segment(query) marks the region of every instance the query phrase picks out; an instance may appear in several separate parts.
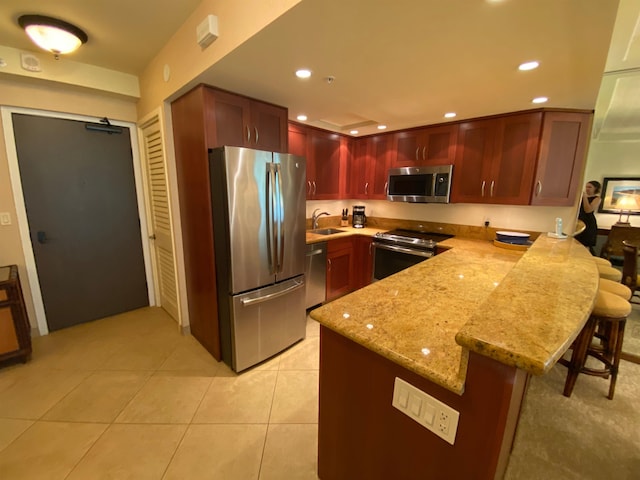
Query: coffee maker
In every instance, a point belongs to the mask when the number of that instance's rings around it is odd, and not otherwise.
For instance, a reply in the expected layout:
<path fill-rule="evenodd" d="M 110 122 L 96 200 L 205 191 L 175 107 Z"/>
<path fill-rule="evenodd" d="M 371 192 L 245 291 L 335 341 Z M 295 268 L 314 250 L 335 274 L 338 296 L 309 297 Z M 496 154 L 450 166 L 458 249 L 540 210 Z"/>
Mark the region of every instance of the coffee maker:
<path fill-rule="evenodd" d="M 352 221 L 352 226 L 355 228 L 364 228 L 366 223 L 365 206 L 353 206 Z"/>

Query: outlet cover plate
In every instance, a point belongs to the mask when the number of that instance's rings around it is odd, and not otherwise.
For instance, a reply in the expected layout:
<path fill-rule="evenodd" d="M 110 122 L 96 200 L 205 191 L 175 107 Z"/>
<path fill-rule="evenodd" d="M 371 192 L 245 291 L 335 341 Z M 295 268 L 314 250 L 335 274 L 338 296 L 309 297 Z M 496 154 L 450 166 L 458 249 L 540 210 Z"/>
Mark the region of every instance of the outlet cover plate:
<path fill-rule="evenodd" d="M 394 389 L 392 405 L 415 421 L 434 433 L 452 445 L 454 444 L 459 420 L 459 412 L 447 405 L 396 376 L 394 384 Z"/>

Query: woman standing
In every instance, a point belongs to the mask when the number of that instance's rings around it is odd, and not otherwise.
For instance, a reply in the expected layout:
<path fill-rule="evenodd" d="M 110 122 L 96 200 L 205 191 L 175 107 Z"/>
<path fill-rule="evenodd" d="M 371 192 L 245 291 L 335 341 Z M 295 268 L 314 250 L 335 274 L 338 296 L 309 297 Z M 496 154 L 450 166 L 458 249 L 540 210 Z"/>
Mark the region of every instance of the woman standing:
<path fill-rule="evenodd" d="M 586 226 L 585 230 L 574 238 L 580 241 L 584 246 L 588 247 L 590 252 L 595 255 L 594 247 L 597 239 L 597 224 L 594 212 L 600 204 L 601 200 L 599 194 L 601 190 L 601 184 L 597 181 L 593 180 L 586 183 L 582 197 L 578 219 L 583 221 Z"/>

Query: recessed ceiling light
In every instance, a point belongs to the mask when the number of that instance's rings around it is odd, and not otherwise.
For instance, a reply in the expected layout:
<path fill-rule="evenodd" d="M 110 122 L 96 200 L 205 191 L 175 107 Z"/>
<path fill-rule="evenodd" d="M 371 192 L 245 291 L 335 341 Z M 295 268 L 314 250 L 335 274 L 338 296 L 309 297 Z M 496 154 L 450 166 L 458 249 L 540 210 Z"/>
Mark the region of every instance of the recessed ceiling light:
<path fill-rule="evenodd" d="M 539 62 L 535 61 L 531 61 L 523 63 L 518 67 L 519 70 L 524 71 L 532 70 L 538 67 L 539 66 Z"/>
<path fill-rule="evenodd" d="M 379 125 L 376 127 L 380 130 L 383 130 L 387 128 L 387 126 L 385 125 Z"/>
<path fill-rule="evenodd" d="M 355 135 L 359 133 L 359 131 L 357 130 L 352 130 L 351 129 L 350 134 Z"/>
<path fill-rule="evenodd" d="M 449 113 L 445 113 L 444 116 L 446 118 L 452 118 L 456 117 L 457 114 L 454 112 L 447 112 Z"/>
<path fill-rule="evenodd" d="M 548 98 L 546 97 L 537 97 L 532 100 L 532 103 L 538 104 L 540 103 L 544 103 L 548 101 Z"/>
<path fill-rule="evenodd" d="M 301 121 L 305 121 L 307 120 L 307 116 L 303 114 L 296 116 L 297 120 Z"/>
<path fill-rule="evenodd" d="M 305 79 L 310 77 L 311 75 L 311 71 L 307 69 L 299 69 L 295 73 L 298 78 Z"/>

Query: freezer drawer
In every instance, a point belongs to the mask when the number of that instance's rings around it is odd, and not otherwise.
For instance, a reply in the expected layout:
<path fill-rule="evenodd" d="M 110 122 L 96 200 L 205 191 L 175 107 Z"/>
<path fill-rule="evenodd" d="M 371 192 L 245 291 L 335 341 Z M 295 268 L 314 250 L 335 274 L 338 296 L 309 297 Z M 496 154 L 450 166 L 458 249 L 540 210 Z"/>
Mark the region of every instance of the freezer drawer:
<path fill-rule="evenodd" d="M 231 366 L 234 371 L 240 372 L 276 354 L 305 337 L 306 331 L 306 322 L 304 276 L 301 275 L 293 279 L 232 297 L 231 326 Z"/>

